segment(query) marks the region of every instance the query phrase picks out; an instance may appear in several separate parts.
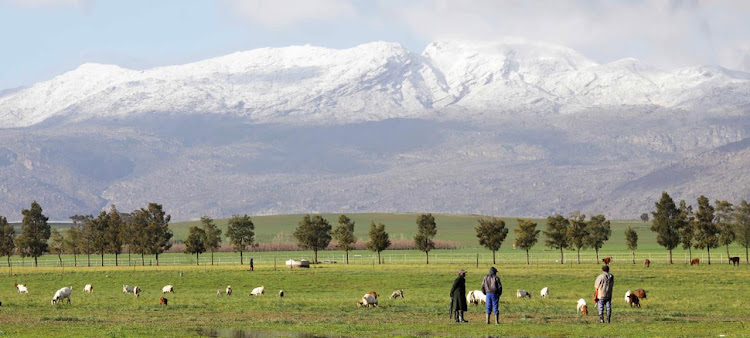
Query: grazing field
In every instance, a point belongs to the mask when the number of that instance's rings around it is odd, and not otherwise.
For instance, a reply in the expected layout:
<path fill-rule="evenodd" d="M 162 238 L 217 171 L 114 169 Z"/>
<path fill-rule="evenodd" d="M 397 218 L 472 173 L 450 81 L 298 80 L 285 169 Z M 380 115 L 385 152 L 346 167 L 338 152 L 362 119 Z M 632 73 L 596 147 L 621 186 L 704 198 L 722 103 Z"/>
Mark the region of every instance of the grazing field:
<path fill-rule="evenodd" d="M 593 282 L 600 271 L 599 264 L 533 265 L 508 264 L 498 265 L 505 291 L 501 299 L 501 326 L 485 325 L 480 309 L 470 306 L 466 324 L 453 323 L 448 317 L 449 291 L 458 269 L 467 268 L 467 290 L 478 288 L 489 265 L 448 264 L 430 265 L 361 265 L 328 264 L 309 269 L 273 269 L 272 265 L 257 265 L 254 273 L 241 266 L 78 268 L 14 268 L 14 276 L 8 276 L 6 267 L 0 270 L 0 331 L 5 335 L 40 336 L 176 336 L 207 334 L 234 336 L 248 330 L 265 335 L 387 336 L 470 335 L 479 336 L 522 335 L 709 336 L 737 336 L 750 334 L 750 269 L 744 265 L 735 267 L 724 264 L 694 266 L 658 264 L 647 269 L 640 264 L 612 264 L 615 279 L 612 325 L 599 324 L 592 302 Z M 630 309 L 622 299 L 625 291 L 639 288 L 649 291 L 641 309 Z M 372 309 L 356 309 L 355 302 L 368 290 L 381 293 L 380 307 Z M 71 285 L 74 289 L 71 304 L 50 305 L 50 300 L 56 289 Z M 579 297 L 589 301 L 590 315 L 583 318 L 574 311 Z M 143 291 L 139 299 L 121 292 L 122 284 L 139 285 Z M 177 293 L 167 295 L 169 306 L 160 306 L 161 287 L 173 284 Z M 515 299 L 515 290 L 520 288 L 531 291 L 533 299 Z M 247 296 L 253 287 L 265 285 L 266 295 L 259 297 Z M 234 296 L 217 296 L 215 291 L 229 285 L 234 289 Z M 405 298 L 392 300 L 387 297 L 394 290 L 404 288 Z M 14 282 L 29 287 L 29 295 L 18 294 L 13 287 Z M 541 300 L 538 290 L 549 286 L 551 298 Z M 94 294 L 83 294 L 83 286 L 90 283 L 94 286 Z M 278 298 L 280 288 L 286 291 L 285 298 Z"/>

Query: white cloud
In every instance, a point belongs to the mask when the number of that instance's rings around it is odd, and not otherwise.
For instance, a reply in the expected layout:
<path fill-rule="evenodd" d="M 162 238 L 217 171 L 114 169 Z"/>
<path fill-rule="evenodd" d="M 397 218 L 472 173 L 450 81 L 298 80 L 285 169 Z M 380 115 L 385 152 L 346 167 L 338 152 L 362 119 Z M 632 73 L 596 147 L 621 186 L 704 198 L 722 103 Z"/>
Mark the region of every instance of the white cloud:
<path fill-rule="evenodd" d="M 347 0 L 223 0 L 234 15 L 250 20 L 252 23 L 271 28 L 281 28 L 295 25 L 301 23 L 334 21 L 344 18 L 356 16 L 357 11 L 354 5 Z"/>
<path fill-rule="evenodd" d="M 76 8 L 84 10 L 88 10 L 92 8 L 96 0 L 0 0 L 0 5 L 10 6 L 19 8 L 42 9 Z"/>

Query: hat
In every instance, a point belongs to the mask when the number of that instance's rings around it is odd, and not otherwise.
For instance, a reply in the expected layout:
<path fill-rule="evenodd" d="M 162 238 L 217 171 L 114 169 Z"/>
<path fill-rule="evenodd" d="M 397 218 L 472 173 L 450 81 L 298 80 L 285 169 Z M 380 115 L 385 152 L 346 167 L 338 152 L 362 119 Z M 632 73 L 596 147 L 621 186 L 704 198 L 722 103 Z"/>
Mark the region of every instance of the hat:
<path fill-rule="evenodd" d="M 463 275 L 462 276 L 466 274 L 466 270 L 462 269 L 460 270 L 459 271 L 459 275 Z"/>

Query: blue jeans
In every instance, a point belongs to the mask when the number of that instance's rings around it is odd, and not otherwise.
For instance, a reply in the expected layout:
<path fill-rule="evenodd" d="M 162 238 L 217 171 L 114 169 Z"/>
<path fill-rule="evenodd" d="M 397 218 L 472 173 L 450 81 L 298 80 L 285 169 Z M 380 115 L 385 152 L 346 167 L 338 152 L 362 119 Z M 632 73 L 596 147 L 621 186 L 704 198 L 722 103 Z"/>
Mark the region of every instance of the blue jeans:
<path fill-rule="evenodd" d="M 606 305 L 607 313 L 610 314 L 611 314 L 611 299 L 599 299 L 598 304 L 598 313 L 599 315 L 603 315 L 603 310 Z"/>
<path fill-rule="evenodd" d="M 487 294 L 486 295 L 486 312 L 487 314 L 491 314 L 493 310 L 496 315 L 499 315 L 499 294 L 489 293 Z"/>

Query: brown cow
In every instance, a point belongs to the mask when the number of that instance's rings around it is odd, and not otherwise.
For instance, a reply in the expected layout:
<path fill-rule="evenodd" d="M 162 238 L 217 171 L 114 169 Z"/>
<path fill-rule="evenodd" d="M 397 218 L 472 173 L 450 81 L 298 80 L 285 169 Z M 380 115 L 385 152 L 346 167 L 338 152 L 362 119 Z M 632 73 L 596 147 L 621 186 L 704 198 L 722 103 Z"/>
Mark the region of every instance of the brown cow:
<path fill-rule="evenodd" d="M 630 295 L 634 295 L 641 299 L 646 299 L 647 297 L 647 291 L 643 289 L 637 289 Z"/>
<path fill-rule="evenodd" d="M 160 305 L 164 305 L 166 306 L 168 302 L 168 299 L 164 297 L 160 297 L 159 302 Z"/>
<path fill-rule="evenodd" d="M 690 265 L 699 265 L 700 263 L 700 262 L 699 258 L 695 258 L 691 260 Z"/>
<path fill-rule="evenodd" d="M 630 305 L 632 309 L 632 307 L 636 307 L 640 308 L 640 302 L 638 296 L 634 293 L 632 294 L 630 294 L 628 298 L 628 302 Z"/>
<path fill-rule="evenodd" d="M 650 265 L 651 261 L 649 259 L 645 259 L 644 262 L 644 266 L 648 268 L 649 266 L 650 268 Z"/>
<path fill-rule="evenodd" d="M 740 261 L 740 257 L 736 256 L 734 257 L 730 257 L 729 259 L 729 263 L 734 265 L 737 266 L 739 265 Z"/>
<path fill-rule="evenodd" d="M 605 265 L 609 265 L 611 263 L 612 259 L 612 257 L 606 257 L 602 259 L 602 261 Z"/>

